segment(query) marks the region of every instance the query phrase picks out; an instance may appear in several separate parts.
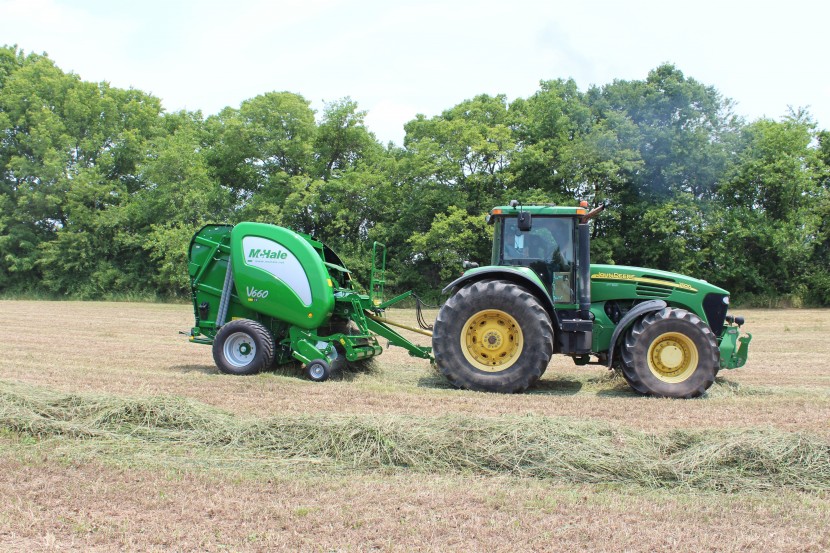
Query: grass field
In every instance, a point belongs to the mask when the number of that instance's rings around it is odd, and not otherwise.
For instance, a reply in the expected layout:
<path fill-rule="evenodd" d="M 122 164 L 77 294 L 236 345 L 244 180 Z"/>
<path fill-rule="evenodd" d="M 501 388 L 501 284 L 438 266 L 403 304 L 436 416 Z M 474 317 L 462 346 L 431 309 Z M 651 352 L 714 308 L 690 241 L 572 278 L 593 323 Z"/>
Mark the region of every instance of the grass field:
<path fill-rule="evenodd" d="M 706 397 L 688 401 L 645 398 L 633 394 L 622 381 L 601 367 L 581 368 L 555 357 L 541 382 L 530 393 L 508 396 L 458 391 L 448 387 L 427 363 L 393 347 L 363 369 L 319 385 L 301 379 L 298 366 L 250 377 L 225 377 L 215 369 L 209 347 L 190 344 L 179 332 L 193 324 L 189 305 L 4 301 L 0 303 L 0 539 L 1 550 L 190 550 L 415 551 L 827 551 L 830 539 L 830 310 L 746 310 L 747 330 L 754 334 L 747 367 L 722 373 Z M 393 310 L 390 319 L 413 323 L 414 313 Z"/>

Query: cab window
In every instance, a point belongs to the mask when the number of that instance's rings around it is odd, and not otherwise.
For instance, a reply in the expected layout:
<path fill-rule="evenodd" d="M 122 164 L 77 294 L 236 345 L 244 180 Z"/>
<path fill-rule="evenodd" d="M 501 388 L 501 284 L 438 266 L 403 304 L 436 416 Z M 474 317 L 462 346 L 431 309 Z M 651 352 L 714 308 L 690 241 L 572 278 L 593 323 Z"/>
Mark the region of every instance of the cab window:
<path fill-rule="evenodd" d="M 531 231 L 521 231 L 518 227 L 516 217 L 504 217 L 500 235 L 495 242 L 500 243 L 499 264 L 530 267 L 546 284 L 556 303 L 573 303 L 575 299 L 574 289 L 575 277 L 574 219 L 570 217 L 551 217 L 535 216 Z"/>

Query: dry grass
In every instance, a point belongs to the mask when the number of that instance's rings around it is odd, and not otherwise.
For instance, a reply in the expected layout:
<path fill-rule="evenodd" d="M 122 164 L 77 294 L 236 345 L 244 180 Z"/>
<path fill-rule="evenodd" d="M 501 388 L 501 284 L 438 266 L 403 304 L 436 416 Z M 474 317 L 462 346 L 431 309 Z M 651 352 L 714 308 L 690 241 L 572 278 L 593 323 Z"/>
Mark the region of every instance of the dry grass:
<path fill-rule="evenodd" d="M 479 552 L 554 551 L 641 552 L 729 551 L 822 552 L 830 547 L 827 529 L 830 519 L 826 500 L 785 492 L 780 495 L 670 494 L 588 486 L 551 485 L 538 480 L 444 476 L 363 474 L 319 476 L 287 475 L 267 480 L 235 480 L 186 471 L 172 474 L 39 458 L 14 459 L 0 453 L 5 470 L 0 473 L 0 549 L 11 551 L 172 551 L 452 551 Z"/>
<path fill-rule="evenodd" d="M 576 367 L 566 357 L 556 356 L 541 381 L 530 393 L 510 396 L 460 391 L 449 388 L 426 361 L 410 357 L 403 349 L 391 347 L 377 360 L 371 372 L 348 374 L 340 381 L 315 384 L 302 379 L 300 370 L 289 368 L 248 378 L 231 378 L 217 373 L 209 347 L 191 344 L 176 332 L 188 330 L 192 322 L 191 307 L 180 305 L 61 302 L 0 302 L 0 332 L 5 338 L 0 343 L 0 378 L 71 392 L 90 392 L 132 396 L 173 395 L 190 398 L 243 415 L 310 414 L 318 413 L 498 416 L 506 414 L 560 416 L 608 421 L 653 433 L 678 428 L 773 428 L 788 431 L 805 431 L 830 438 L 830 310 L 752 310 L 744 313 L 749 321 L 746 327 L 754 336 L 746 368 L 724 372 L 704 399 L 687 401 L 642 398 L 631 392 L 627 385 L 599 366 Z M 389 318 L 412 322 L 411 312 L 392 312 Z M 413 340 L 428 345 L 428 338 L 416 335 Z"/>
<path fill-rule="evenodd" d="M 284 415 L 268 418 L 241 418 L 192 401 L 166 396 L 152 398 L 128 399 L 103 396 L 64 395 L 28 386 L 0 383 L 0 428 L 15 436 L 48 442 L 45 447 L 79 458 L 92 451 L 116 462 L 175 468 L 180 452 L 188 452 L 189 460 L 243 475 L 260 475 L 298 463 L 310 463 L 315 470 L 365 471 L 394 470 L 440 474 L 460 473 L 481 476 L 522 476 L 571 483 L 635 485 L 654 489 L 711 490 L 737 492 L 788 489 L 820 493 L 830 489 L 830 444 L 794 432 L 709 430 L 704 432 L 677 430 L 659 437 L 606 424 L 559 418 L 506 416 L 495 418 L 450 416 L 426 417 L 391 415 Z"/>
<path fill-rule="evenodd" d="M 148 304 L 2 301 L 0 305 L 0 412 L 5 433 L 0 438 L 0 550 L 309 550 L 313 551 L 420 550 L 487 551 L 548 550 L 643 551 L 824 551 L 830 549 L 827 461 L 830 433 L 830 310 L 747 310 L 747 329 L 754 334 L 748 367 L 724 373 L 704 399 L 685 401 L 639 398 L 601 367 L 580 368 L 555 358 L 541 383 L 529 394 L 506 396 L 452 390 L 426 363 L 392 347 L 368 371 L 346 374 L 342 380 L 313 385 L 290 368 L 249 378 L 227 377 L 216 372 L 208 347 L 189 344 L 178 332 L 193 324 L 189 306 Z M 412 322 L 411 313 L 398 311 L 389 317 Z M 313 450 L 302 436 L 318 438 Z M 629 466 L 637 455 L 647 466 Z"/>

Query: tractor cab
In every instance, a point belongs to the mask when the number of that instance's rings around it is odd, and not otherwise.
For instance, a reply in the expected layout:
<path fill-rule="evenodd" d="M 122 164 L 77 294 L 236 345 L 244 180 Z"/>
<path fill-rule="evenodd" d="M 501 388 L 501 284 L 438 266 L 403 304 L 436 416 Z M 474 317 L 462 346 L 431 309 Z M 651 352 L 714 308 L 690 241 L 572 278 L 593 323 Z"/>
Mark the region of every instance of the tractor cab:
<path fill-rule="evenodd" d="M 491 218 L 495 228 L 491 264 L 499 266 L 516 266 L 530 268 L 539 278 L 555 303 L 560 304 L 576 304 L 575 286 L 576 278 L 577 219 L 575 215 L 538 214 L 534 216 L 525 210 L 521 219 L 519 213 L 496 216 Z"/>

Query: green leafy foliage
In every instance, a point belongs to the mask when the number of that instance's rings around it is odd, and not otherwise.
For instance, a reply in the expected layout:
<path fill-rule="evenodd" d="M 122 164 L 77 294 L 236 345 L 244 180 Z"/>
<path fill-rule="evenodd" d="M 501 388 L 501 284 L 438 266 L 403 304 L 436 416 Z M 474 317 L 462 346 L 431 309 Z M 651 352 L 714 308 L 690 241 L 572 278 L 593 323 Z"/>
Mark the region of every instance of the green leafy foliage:
<path fill-rule="evenodd" d="M 458 275 L 462 262 L 475 260 L 480 263 L 489 261 L 490 243 L 489 231 L 483 215 L 471 216 L 464 210 L 456 206 L 451 206 L 446 214 L 440 213 L 436 215 L 428 232 L 415 234 L 409 239 L 416 251 L 424 252 L 425 258 L 438 268 L 438 275 L 443 282 Z"/>
<path fill-rule="evenodd" d="M 275 223 L 314 235 L 336 250 L 361 281 L 368 282 L 373 242 L 383 242 L 389 248 L 387 287 L 435 296 L 443 284 L 460 273 L 462 260 L 487 262 L 490 249 L 489 231 L 481 215 L 507 201 L 604 204 L 607 210 L 591 224 L 593 261 L 647 266 L 690 274 L 725 286 L 741 299 L 830 305 L 830 134 L 819 130 L 806 111 L 797 110 L 778 121 L 764 119 L 747 123 L 733 114 L 731 101 L 667 63 L 654 69 L 643 80 L 619 81 L 581 91 L 573 80 L 543 80 L 535 94 L 508 102 L 504 95 L 478 95 L 431 117 L 418 115 L 405 125 L 404 146 L 381 145 L 365 125 L 366 114 L 351 97 L 329 102 L 318 115 L 304 97 L 292 92 L 267 92 L 205 118 L 198 112 L 165 113 L 158 98 L 137 90 L 124 90 L 62 72 L 46 55 L 26 54 L 16 47 L 0 47 L 0 291 L 37 291 L 80 298 L 101 298 L 124 293 L 187 297 L 186 250 L 193 232 L 206 223 L 251 220 Z"/>

